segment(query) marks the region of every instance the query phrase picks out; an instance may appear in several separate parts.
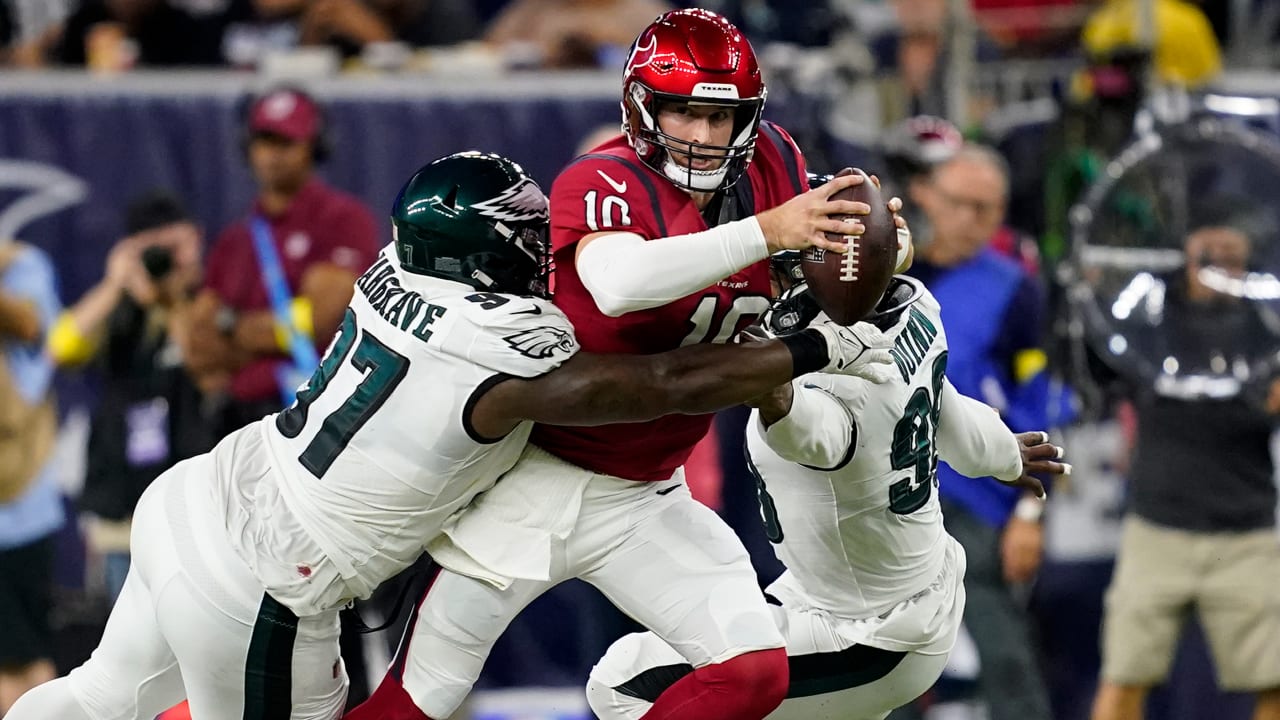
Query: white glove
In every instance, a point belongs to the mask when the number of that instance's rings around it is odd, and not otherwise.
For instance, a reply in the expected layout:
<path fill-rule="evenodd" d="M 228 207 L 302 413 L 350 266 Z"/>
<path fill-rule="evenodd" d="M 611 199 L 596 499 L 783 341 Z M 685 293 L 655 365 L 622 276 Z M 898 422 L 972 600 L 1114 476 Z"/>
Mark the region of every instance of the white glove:
<path fill-rule="evenodd" d="M 856 376 L 877 384 L 886 382 L 894 377 L 895 370 L 892 357 L 889 351 L 893 344 L 892 340 L 872 324 L 860 321 L 851 326 L 842 326 L 828 320 L 813 324 L 810 328 L 822 333 L 827 342 L 830 358 L 829 364 L 820 371 L 824 372 Z"/>

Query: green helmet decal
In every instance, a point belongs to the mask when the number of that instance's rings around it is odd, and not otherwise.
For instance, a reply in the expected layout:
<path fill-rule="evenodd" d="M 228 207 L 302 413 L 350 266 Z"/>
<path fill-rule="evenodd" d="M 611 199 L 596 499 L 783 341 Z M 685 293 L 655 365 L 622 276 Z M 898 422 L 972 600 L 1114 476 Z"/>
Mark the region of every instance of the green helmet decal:
<path fill-rule="evenodd" d="M 401 266 L 408 271 L 448 279 L 493 292 L 547 296 L 551 261 L 548 239 L 549 218 L 547 200 L 537 183 L 516 163 L 498 155 L 471 151 L 440 158 L 417 171 L 400 191 L 392 208 L 394 243 Z"/>

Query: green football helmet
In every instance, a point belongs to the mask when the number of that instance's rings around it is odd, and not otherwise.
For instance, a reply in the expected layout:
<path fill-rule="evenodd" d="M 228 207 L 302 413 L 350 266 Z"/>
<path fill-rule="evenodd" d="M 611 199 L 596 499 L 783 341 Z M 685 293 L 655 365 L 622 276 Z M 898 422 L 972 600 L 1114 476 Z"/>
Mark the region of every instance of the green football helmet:
<path fill-rule="evenodd" d="M 548 236 L 549 219 L 547 198 L 538 185 L 517 163 L 495 154 L 469 151 L 443 157 L 417 170 L 400 191 L 391 210 L 395 249 L 401 265 L 407 271 L 457 281 L 485 291 L 549 297 L 549 278 L 552 267 Z"/>

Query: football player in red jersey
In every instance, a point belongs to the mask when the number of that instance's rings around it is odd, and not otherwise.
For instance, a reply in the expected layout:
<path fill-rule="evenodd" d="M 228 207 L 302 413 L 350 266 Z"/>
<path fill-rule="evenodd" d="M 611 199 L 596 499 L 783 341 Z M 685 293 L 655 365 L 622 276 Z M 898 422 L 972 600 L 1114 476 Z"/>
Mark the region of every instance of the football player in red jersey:
<path fill-rule="evenodd" d="M 684 655 L 695 670 L 670 685 L 644 717 L 650 719 L 761 719 L 782 701 L 789 681 L 782 638 L 759 589 L 746 551 L 732 531 L 684 487 L 682 465 L 709 427 L 711 415 L 677 415 L 650 422 L 589 428 L 539 426 L 519 463 L 427 548 L 443 568 L 422 598 L 387 677 L 370 700 L 347 716 L 348 720 L 447 718 L 464 699 L 496 639 L 514 616 L 538 595 L 567 578 L 582 578 Z M 662 15 L 639 35 L 628 62 L 623 87 L 623 134 L 581 157 L 564 170 L 552 187 L 552 243 L 557 265 L 555 302 L 571 318 L 583 348 L 598 353 L 648 354 L 695 343 L 728 341 L 769 307 L 771 293 L 768 257 L 775 251 L 815 247 L 841 252 L 845 246 L 824 236 L 861 234 L 860 222 L 832 217 L 869 213 L 864 203 L 830 200 L 835 192 L 863 181 L 847 175 L 807 192 L 805 159 L 785 131 L 761 118 L 766 91 L 750 44 L 728 20 L 705 10 L 680 10 Z M 869 342 L 884 340 L 868 325 Z"/>

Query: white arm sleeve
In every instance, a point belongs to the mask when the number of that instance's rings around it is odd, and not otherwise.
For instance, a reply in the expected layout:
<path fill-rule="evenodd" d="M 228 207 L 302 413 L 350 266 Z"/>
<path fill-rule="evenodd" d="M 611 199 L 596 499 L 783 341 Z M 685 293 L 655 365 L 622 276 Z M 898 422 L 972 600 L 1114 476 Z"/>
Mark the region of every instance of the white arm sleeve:
<path fill-rule="evenodd" d="M 947 379 L 944 384 L 937 438 L 939 456 L 961 474 L 971 477 L 993 476 L 1005 482 L 1011 482 L 1022 475 L 1022 458 L 1017 439 L 1004 423 L 995 409 L 979 401 L 960 394 Z"/>
<path fill-rule="evenodd" d="M 847 463 L 856 448 L 857 428 L 852 412 L 839 400 L 823 390 L 793 382 L 793 401 L 789 414 L 766 428 L 756 411 L 756 426 L 770 448 L 785 460 L 824 470 L 833 470 Z"/>
<path fill-rule="evenodd" d="M 648 240 L 636 234 L 622 232 L 596 237 L 583 247 L 577 258 L 577 268 L 580 278 L 602 312 L 607 316 L 616 317 L 628 312 L 661 306 L 701 290 L 769 256 L 767 242 L 755 216 L 696 233 Z"/>

